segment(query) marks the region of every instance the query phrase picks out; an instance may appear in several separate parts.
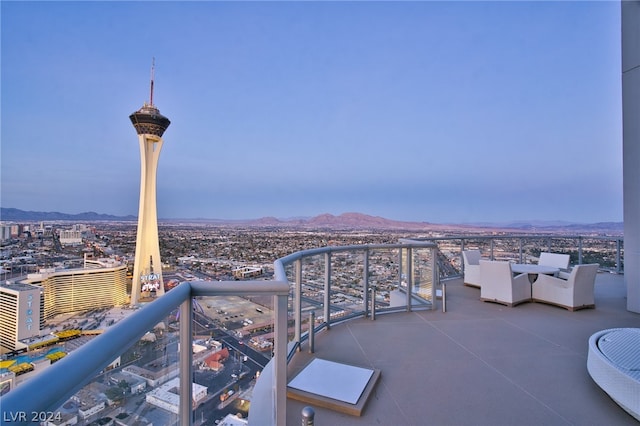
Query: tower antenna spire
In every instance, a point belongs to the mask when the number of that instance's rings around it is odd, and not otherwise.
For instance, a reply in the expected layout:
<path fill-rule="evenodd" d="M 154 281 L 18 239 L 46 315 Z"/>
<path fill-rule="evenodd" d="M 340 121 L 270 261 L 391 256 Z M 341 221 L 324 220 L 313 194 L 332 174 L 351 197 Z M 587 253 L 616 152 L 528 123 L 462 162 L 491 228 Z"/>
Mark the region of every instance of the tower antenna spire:
<path fill-rule="evenodd" d="M 150 106 L 153 106 L 153 99 L 154 79 L 155 61 L 155 57 L 153 57 L 152 60 L 151 74 L 150 85 Z"/>

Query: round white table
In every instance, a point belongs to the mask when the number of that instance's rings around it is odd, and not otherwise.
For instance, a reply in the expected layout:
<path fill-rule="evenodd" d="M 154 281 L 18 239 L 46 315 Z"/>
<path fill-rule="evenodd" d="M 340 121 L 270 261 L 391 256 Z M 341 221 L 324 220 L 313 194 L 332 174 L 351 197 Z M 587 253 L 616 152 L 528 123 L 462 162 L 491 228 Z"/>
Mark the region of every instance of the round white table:
<path fill-rule="evenodd" d="M 520 274 L 523 273 L 527 273 L 530 283 L 532 284 L 536 281 L 538 274 L 556 275 L 559 271 L 559 268 L 549 266 L 533 264 L 511 264 L 512 272 Z"/>

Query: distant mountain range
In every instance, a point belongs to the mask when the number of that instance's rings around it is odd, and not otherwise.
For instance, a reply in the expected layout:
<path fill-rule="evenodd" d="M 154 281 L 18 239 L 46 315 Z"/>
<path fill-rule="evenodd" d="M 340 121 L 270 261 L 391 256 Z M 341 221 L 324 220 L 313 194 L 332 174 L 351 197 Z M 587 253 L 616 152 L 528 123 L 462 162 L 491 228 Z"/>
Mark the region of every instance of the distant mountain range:
<path fill-rule="evenodd" d="M 25 211 L 13 208 L 0 208 L 0 220 L 5 221 L 92 221 L 133 221 L 137 220 L 137 216 L 118 216 L 88 212 L 77 214 L 69 214 L 57 212 L 43 212 Z"/>
<path fill-rule="evenodd" d="M 297 218 L 281 219 L 273 217 L 265 217 L 257 219 L 239 220 L 204 219 L 161 219 L 160 222 L 171 223 L 179 222 L 186 223 L 206 223 L 226 226 L 269 227 L 313 229 L 354 230 L 396 230 L 417 231 L 478 230 L 487 228 L 525 232 L 546 232 L 603 233 L 622 235 L 623 229 L 623 222 L 606 222 L 587 224 L 553 221 L 526 221 L 505 223 L 445 224 L 438 224 L 426 222 L 413 222 L 399 221 L 358 213 L 344 213 L 337 216 L 326 213 L 310 218 Z M 47 221 L 70 221 L 81 222 L 104 221 L 137 221 L 137 216 L 118 216 L 88 212 L 77 214 L 68 214 L 57 212 L 41 212 L 25 211 L 13 208 L 0 208 L 0 220 L 7 221 L 30 221 L 34 222 Z"/>
<path fill-rule="evenodd" d="M 441 227 L 444 229 L 449 226 L 423 222 L 409 222 L 399 221 L 358 213 L 344 213 L 337 216 L 326 213 L 314 217 L 308 218 L 279 219 L 274 217 L 268 217 L 242 222 L 244 225 L 248 225 L 268 227 L 285 227 L 315 229 L 376 229 L 399 230 L 420 230 L 433 229 Z"/>

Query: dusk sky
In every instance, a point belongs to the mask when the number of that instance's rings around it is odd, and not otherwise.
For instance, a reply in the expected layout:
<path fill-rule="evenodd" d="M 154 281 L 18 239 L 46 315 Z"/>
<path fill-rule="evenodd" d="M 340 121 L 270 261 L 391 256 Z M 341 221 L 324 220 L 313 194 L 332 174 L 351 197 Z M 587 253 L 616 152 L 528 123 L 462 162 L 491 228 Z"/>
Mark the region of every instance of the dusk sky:
<path fill-rule="evenodd" d="M 36 211 L 137 215 L 140 178 L 140 155 L 137 136 L 128 116 L 149 100 L 150 67 L 155 57 L 154 105 L 172 122 L 165 134 L 157 175 L 158 217 L 163 218 L 249 219 L 270 216 L 283 218 L 357 212 L 399 220 L 456 223 L 552 220 L 579 222 L 622 221 L 622 146 L 620 36 L 620 6 L 618 1 L 512 2 L 1 2 L 1 206 Z"/>

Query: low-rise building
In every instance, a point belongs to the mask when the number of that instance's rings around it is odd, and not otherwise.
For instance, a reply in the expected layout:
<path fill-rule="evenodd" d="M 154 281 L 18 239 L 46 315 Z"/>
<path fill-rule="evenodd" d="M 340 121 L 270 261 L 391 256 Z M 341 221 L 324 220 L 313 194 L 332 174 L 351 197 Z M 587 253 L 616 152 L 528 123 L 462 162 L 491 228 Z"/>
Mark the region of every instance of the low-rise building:
<path fill-rule="evenodd" d="M 179 369 L 175 368 L 175 366 L 168 366 L 157 369 L 146 368 L 134 365 L 128 365 L 130 366 L 124 367 L 122 371 L 133 376 L 138 377 L 146 381 L 148 387 L 156 387 L 166 382 L 175 377 L 179 374 Z"/>
<path fill-rule="evenodd" d="M 123 381 L 127 383 L 130 393 L 135 394 L 139 394 L 144 392 L 147 387 L 147 383 L 144 379 L 125 372 L 120 373 L 115 373 L 111 376 L 109 380 L 111 384 L 116 385 L 120 385 Z"/>
<path fill-rule="evenodd" d="M 227 414 L 218 424 L 218 426 L 244 426 L 248 425 L 248 420 L 241 418 L 236 415 L 231 414 Z"/>
<path fill-rule="evenodd" d="M 83 388 L 72 397 L 73 401 L 78 404 L 78 413 L 82 419 L 86 419 L 93 415 L 98 413 L 105 409 L 107 405 L 107 398 L 102 394 L 98 394 L 86 388 Z"/>
<path fill-rule="evenodd" d="M 246 266 L 244 267 L 240 267 L 233 270 L 233 276 L 238 279 L 244 279 L 258 277 L 263 274 L 263 267 L 254 267 Z"/>
<path fill-rule="evenodd" d="M 179 383 L 180 379 L 176 377 L 163 385 L 147 393 L 146 398 L 146 402 L 164 409 L 175 414 L 179 414 Z M 192 382 L 192 406 L 194 409 L 206 398 L 207 392 L 207 387 Z"/>

